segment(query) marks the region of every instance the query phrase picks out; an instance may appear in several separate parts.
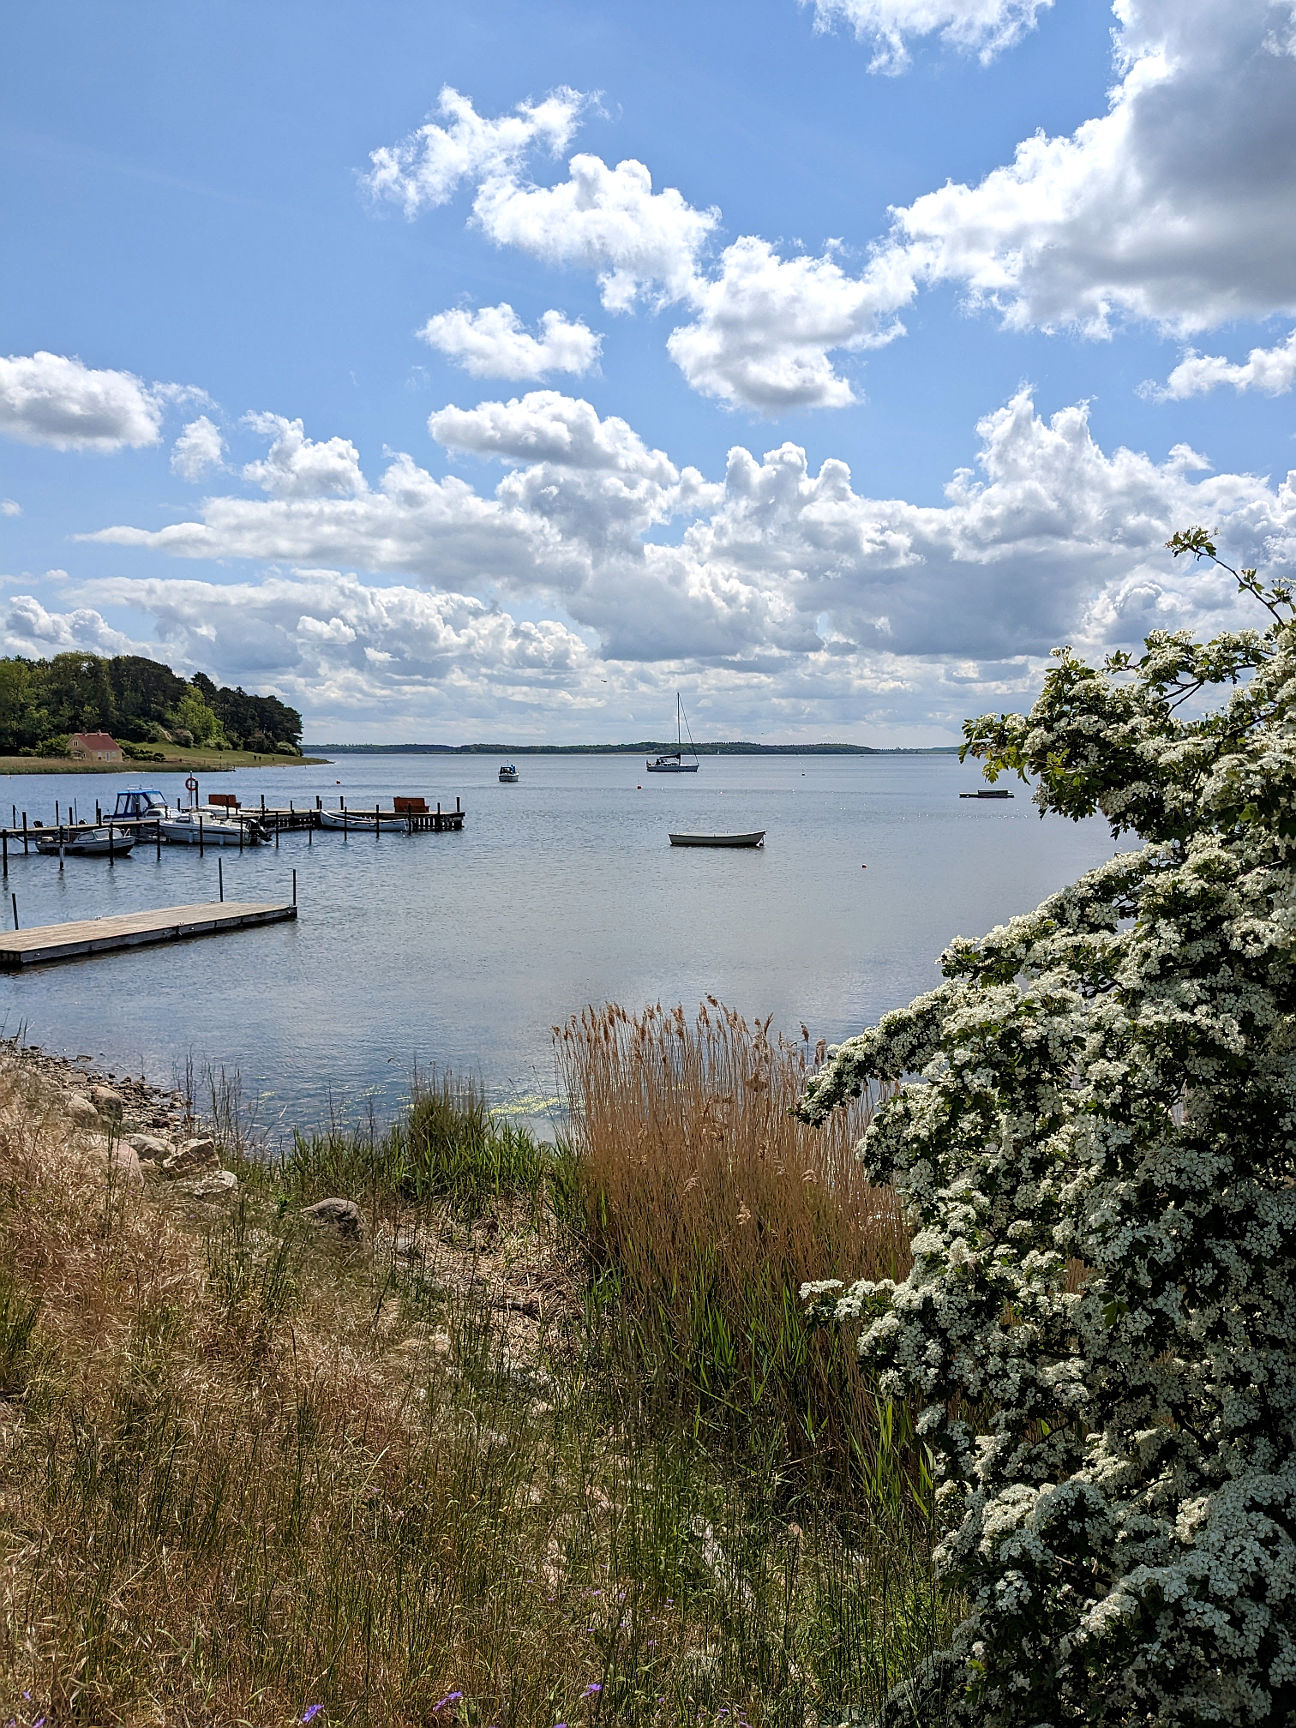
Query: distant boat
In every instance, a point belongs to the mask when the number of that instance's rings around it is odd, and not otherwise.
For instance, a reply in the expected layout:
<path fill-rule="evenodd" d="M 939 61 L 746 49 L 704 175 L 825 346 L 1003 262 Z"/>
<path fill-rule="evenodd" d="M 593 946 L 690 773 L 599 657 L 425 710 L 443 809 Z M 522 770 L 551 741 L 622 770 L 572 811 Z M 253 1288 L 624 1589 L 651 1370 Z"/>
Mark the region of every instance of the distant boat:
<path fill-rule="evenodd" d="M 970 792 L 960 792 L 959 797 L 965 799 L 1000 800 L 1013 798 L 1015 794 L 1010 790 L 993 788 L 989 789 L 982 789 Z"/>
<path fill-rule="evenodd" d="M 498 776 L 500 783 L 517 783 L 519 779 L 519 774 L 514 764 L 510 763 L 500 766 Z"/>
<path fill-rule="evenodd" d="M 645 765 L 648 772 L 669 773 L 696 772 L 699 766 L 690 731 L 690 753 L 693 757 L 692 762 L 685 762 L 682 741 L 683 732 L 687 729 L 687 722 L 683 712 L 680 696 L 677 690 L 677 751 L 662 754 L 652 760 L 647 760 Z"/>
<path fill-rule="evenodd" d="M 672 846 L 691 847 L 747 848 L 763 846 L 766 830 L 741 833 L 669 833 L 669 841 Z"/>
<path fill-rule="evenodd" d="M 69 836 L 61 841 L 54 833 L 36 840 L 37 852 L 47 855 L 100 856 L 127 856 L 135 843 L 134 836 L 106 826 L 98 827 L 87 826 L 65 832 Z"/>

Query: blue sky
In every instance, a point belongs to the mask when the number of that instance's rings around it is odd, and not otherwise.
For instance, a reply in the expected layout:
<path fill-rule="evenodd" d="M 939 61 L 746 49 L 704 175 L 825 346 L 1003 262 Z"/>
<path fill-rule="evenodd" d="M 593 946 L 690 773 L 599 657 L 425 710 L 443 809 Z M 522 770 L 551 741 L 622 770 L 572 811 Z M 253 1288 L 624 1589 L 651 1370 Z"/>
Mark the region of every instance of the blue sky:
<path fill-rule="evenodd" d="M 136 651 L 282 695 L 303 709 L 313 738 L 606 740 L 661 732 L 680 687 L 700 735 L 909 744 L 952 740 L 964 714 L 1028 702 L 1055 641 L 1099 653 L 1158 627 L 1212 629 L 1241 619 L 1226 583 L 1173 565 L 1161 544 L 1175 527 L 1205 521 L 1240 560 L 1289 570 L 1296 542 L 1291 395 L 1296 369 L 1296 25 L 1290 0 L 1055 0 L 763 0 L 750 4 L 224 4 L 47 4 L 7 13 L 0 41 L 0 652 Z"/>

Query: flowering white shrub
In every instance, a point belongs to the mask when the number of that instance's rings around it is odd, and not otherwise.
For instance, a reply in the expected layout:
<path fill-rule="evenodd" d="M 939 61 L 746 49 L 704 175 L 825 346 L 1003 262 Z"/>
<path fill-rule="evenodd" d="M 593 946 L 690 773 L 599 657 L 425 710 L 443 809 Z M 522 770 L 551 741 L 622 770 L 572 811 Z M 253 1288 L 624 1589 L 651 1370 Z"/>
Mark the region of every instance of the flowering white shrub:
<path fill-rule="evenodd" d="M 808 1088 L 800 1112 L 816 1122 L 872 1079 L 896 1085 L 860 1144 L 872 1180 L 896 1184 L 914 1224 L 912 1273 L 902 1282 L 807 1285 L 820 1313 L 861 1323 L 860 1347 L 891 1397 L 917 1396 L 947 1518 L 937 1564 L 969 1606 L 951 1649 L 953 1721 L 996 1726 L 1296 1723 L 1296 739 L 1296 629 L 1290 591 L 1233 571 L 1273 617 L 1268 627 L 1195 643 L 1185 633 L 1152 635 L 1141 659 L 1116 654 L 1097 670 L 1060 649 L 1033 712 L 969 722 L 965 752 L 1036 778 L 1039 807 L 1078 818 L 1098 811 L 1143 842 L 979 941 L 957 940 L 941 959 L 945 983 L 838 1049 Z M 1172 539 L 1171 548 L 1220 561 L 1202 529 Z"/>

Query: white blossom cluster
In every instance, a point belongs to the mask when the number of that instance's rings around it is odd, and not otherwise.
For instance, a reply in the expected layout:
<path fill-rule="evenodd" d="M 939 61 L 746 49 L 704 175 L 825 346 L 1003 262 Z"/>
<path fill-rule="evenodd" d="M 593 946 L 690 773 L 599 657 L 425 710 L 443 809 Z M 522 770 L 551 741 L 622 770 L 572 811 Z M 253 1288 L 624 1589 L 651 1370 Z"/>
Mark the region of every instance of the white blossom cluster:
<path fill-rule="evenodd" d="M 984 1727 L 1287 1724 L 1296 1720 L 1296 636 L 1288 593 L 1239 577 L 1275 615 L 1272 627 L 1197 644 L 1180 635 L 1152 636 L 1138 662 L 1119 655 L 1096 671 L 1062 650 L 1032 713 L 970 722 L 967 747 L 989 765 L 1036 776 L 1041 809 L 1078 816 L 1098 810 L 1143 841 L 980 941 L 957 940 L 943 957 L 944 984 L 837 1049 L 805 1094 L 801 1114 L 816 1122 L 872 1079 L 895 1087 L 859 1146 L 872 1180 L 896 1184 L 914 1225 L 912 1272 L 903 1282 L 807 1285 L 820 1314 L 854 1322 L 884 1395 L 917 1398 L 947 1520 L 937 1562 L 970 1606 L 954 1640 L 954 1720 Z M 1170 545 L 1214 558 L 1203 531 L 1193 530 Z"/>

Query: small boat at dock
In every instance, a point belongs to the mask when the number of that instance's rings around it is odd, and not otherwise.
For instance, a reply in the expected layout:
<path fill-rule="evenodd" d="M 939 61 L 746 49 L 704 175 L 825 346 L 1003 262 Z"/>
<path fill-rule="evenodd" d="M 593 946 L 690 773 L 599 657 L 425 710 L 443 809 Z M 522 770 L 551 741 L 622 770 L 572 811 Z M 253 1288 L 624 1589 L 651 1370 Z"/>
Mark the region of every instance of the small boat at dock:
<path fill-rule="evenodd" d="M 500 783 L 517 783 L 519 779 L 519 774 L 514 763 L 500 765 L 498 778 Z"/>
<path fill-rule="evenodd" d="M 109 826 L 80 825 L 76 828 L 44 833 L 35 842 L 38 853 L 56 856 L 97 856 L 120 857 L 129 855 L 135 843 L 134 836 Z"/>
<path fill-rule="evenodd" d="M 402 813 L 377 809 L 370 811 L 322 808 L 319 812 L 319 823 L 322 828 L 354 832 L 407 832 L 410 826 L 409 818 Z"/>
<path fill-rule="evenodd" d="M 763 846 L 766 830 L 739 833 L 669 833 L 670 846 L 714 847 L 723 848 L 753 848 Z"/>

